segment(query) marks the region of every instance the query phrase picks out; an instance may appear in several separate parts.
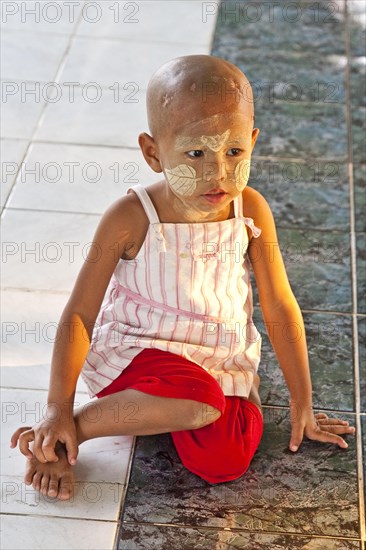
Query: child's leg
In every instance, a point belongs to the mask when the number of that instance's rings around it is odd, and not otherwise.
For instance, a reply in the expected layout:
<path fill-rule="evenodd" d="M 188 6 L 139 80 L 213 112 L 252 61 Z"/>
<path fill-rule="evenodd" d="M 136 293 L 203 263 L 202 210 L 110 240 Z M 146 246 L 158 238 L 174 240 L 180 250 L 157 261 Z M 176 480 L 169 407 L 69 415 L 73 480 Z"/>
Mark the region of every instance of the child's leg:
<path fill-rule="evenodd" d="M 106 436 L 123 435 L 146 435 L 195 429 L 208 425 L 218 419 L 221 414 L 219 410 L 207 404 L 192 400 L 169 398 L 151 395 L 134 389 L 127 389 L 115 394 L 104 397 L 85 406 L 75 409 L 74 418 L 77 430 L 78 444 L 90 439 Z M 71 497 L 72 493 L 73 475 L 72 468 L 68 463 L 64 446 L 60 444 L 57 449 L 59 461 L 55 463 L 41 463 L 34 459 L 28 461 L 26 469 L 25 484 L 32 484 L 34 488 L 49 496 L 65 500 Z"/>
<path fill-rule="evenodd" d="M 261 440 L 263 429 L 263 418 L 258 390 L 260 380 L 259 376 L 255 375 L 253 385 L 248 398 L 241 398 L 227 395 L 225 411 L 217 421 L 193 432 L 189 430 L 172 434 L 174 444 L 182 462 L 186 468 L 210 483 L 218 483 L 230 481 L 241 477 L 247 470 Z"/>
<path fill-rule="evenodd" d="M 220 411 L 207 404 L 187 399 L 179 399 L 156 396 L 133 389 L 126 390 L 102 398 L 76 410 L 74 415 L 78 436 L 79 443 L 98 437 L 118 435 L 149 435 L 189 429 L 197 429 L 213 422 L 220 417 Z"/>

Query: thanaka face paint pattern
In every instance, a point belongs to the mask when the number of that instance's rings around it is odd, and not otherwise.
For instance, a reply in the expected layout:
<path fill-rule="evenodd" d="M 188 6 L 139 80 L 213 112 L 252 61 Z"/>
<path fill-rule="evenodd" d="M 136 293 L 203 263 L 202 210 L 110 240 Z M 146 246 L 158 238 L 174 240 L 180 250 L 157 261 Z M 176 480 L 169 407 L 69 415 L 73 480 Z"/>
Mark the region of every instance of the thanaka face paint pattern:
<path fill-rule="evenodd" d="M 197 177 L 196 171 L 192 166 L 185 164 L 180 164 L 174 168 L 165 170 L 165 174 L 170 185 L 175 192 L 182 196 L 191 196 L 195 191 L 197 187 L 197 183 L 203 179 Z M 196 138 L 186 137 L 178 137 L 176 141 L 176 148 L 183 149 L 193 149 L 205 146 L 214 152 L 218 152 L 225 144 L 228 140 L 230 135 L 230 130 L 226 130 L 222 135 L 218 134 L 214 136 L 204 135 Z M 234 177 L 236 187 L 240 192 L 244 189 L 248 182 L 250 169 L 250 160 L 241 160 L 235 167 Z"/>
<path fill-rule="evenodd" d="M 223 134 L 219 134 L 214 136 L 203 135 L 199 137 L 195 138 L 187 137 L 179 137 L 176 141 L 176 148 L 190 148 L 194 149 L 203 146 L 207 146 L 211 151 L 218 152 L 223 147 L 225 143 L 228 139 L 230 134 L 230 130 L 226 130 Z"/>
<path fill-rule="evenodd" d="M 172 219 L 179 219 L 189 223 L 227 219 L 232 211 L 232 201 L 243 191 L 249 180 L 250 158 L 252 147 L 252 124 L 242 112 L 236 113 L 220 113 L 182 125 L 175 133 L 170 134 L 161 151 L 161 166 L 164 173 L 168 190 L 166 196 L 172 212 Z M 203 195 L 213 188 L 222 188 L 227 194 L 226 198 L 216 202 L 208 201 Z"/>
<path fill-rule="evenodd" d="M 165 174 L 170 185 L 173 190 L 177 193 L 183 196 L 191 196 L 194 192 L 197 186 L 197 182 L 202 178 L 196 178 L 196 171 L 193 167 L 186 164 L 180 164 L 174 168 L 165 170 Z"/>
<path fill-rule="evenodd" d="M 250 170 L 251 162 L 250 160 L 242 160 L 236 165 L 234 174 L 236 187 L 239 191 L 243 191 L 247 184 L 249 179 Z"/>

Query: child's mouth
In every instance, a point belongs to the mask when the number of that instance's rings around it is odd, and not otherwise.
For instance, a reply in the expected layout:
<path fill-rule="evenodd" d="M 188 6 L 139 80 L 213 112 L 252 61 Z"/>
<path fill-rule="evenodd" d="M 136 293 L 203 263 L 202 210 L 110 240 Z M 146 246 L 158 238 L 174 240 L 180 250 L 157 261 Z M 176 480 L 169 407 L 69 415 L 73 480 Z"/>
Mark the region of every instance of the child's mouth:
<path fill-rule="evenodd" d="M 227 193 L 224 190 L 218 189 L 214 191 L 210 191 L 202 196 L 206 197 L 205 198 L 205 199 L 212 203 L 217 203 L 221 202 L 227 197 Z"/>

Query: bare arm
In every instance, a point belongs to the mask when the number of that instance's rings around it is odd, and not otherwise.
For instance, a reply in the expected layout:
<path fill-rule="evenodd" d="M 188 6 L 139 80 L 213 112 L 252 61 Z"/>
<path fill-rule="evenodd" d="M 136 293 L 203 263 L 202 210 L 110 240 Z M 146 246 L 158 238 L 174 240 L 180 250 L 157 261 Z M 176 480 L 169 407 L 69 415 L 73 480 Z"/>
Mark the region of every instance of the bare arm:
<path fill-rule="evenodd" d="M 34 455 L 42 462 L 58 460 L 54 450 L 57 440 L 66 444 L 70 464 L 75 463 L 77 454 L 76 436 L 73 418 L 73 407 L 76 384 L 90 346 L 92 331 L 108 285 L 114 270 L 125 249 L 134 241 L 134 228 L 138 222 L 139 212 L 136 208 L 134 199 L 130 194 L 111 205 L 102 217 L 93 238 L 93 243 L 78 276 L 72 292 L 59 321 L 52 358 L 50 383 L 48 397 L 48 405 L 43 418 L 33 429 L 26 427 L 19 428 L 12 437 L 11 446 L 15 447 L 19 438 L 20 451 L 31 459 L 32 455 L 28 443 L 34 440 Z"/>
<path fill-rule="evenodd" d="M 248 252 L 252 265 L 258 290 L 260 303 L 268 335 L 278 360 L 290 393 L 290 406 L 292 426 L 292 435 L 290 445 L 291 450 L 296 450 L 300 444 L 304 433 L 310 438 L 326 442 L 333 442 L 342 447 L 347 447 L 346 443 L 338 434 L 347 432 L 346 424 L 335 420 L 334 427 L 328 431 L 320 429 L 315 420 L 312 407 L 312 388 L 309 365 L 305 329 L 301 312 L 290 285 L 278 243 L 274 219 L 267 201 L 255 189 L 248 188 L 243 192 L 244 207 L 246 214 L 254 219 L 255 223 L 262 231 L 260 236 L 256 239 L 251 239 Z M 330 424 L 323 424 L 329 427 L 334 422 L 329 420 Z"/>

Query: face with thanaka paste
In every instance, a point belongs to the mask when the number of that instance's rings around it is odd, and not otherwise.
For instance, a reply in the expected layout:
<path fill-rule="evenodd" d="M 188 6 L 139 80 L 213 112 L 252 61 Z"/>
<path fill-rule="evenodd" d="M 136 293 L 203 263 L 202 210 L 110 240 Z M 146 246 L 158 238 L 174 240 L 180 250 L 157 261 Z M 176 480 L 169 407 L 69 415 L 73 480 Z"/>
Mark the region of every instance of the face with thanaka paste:
<path fill-rule="evenodd" d="M 157 184 L 158 188 L 156 199 L 164 212 L 164 217 L 176 223 L 188 221 L 199 222 L 223 220 L 229 218 L 233 200 L 244 190 L 248 182 L 251 156 L 259 131 L 253 128 L 254 115 L 252 90 L 248 79 L 237 67 L 223 59 L 205 55 L 192 55 L 173 59 L 156 71 L 149 82 L 147 92 L 147 114 L 151 135 L 145 133 L 139 134 L 139 143 L 145 159 L 151 168 L 158 173 L 163 172 L 165 179 Z"/>
<path fill-rule="evenodd" d="M 228 206 L 244 189 L 248 183 L 250 168 L 250 159 L 259 130 L 253 128 L 253 122 L 244 110 L 239 107 L 228 113 L 217 113 L 197 121 L 180 125 L 165 139 L 161 141 L 160 152 L 160 163 L 165 176 L 168 187 L 167 194 L 172 199 L 171 203 L 176 211 L 182 214 L 185 220 L 200 221 L 209 221 L 220 217 L 220 213 L 227 213 Z M 205 197 L 207 193 L 220 189 L 227 194 L 217 202 L 213 202 Z"/>

